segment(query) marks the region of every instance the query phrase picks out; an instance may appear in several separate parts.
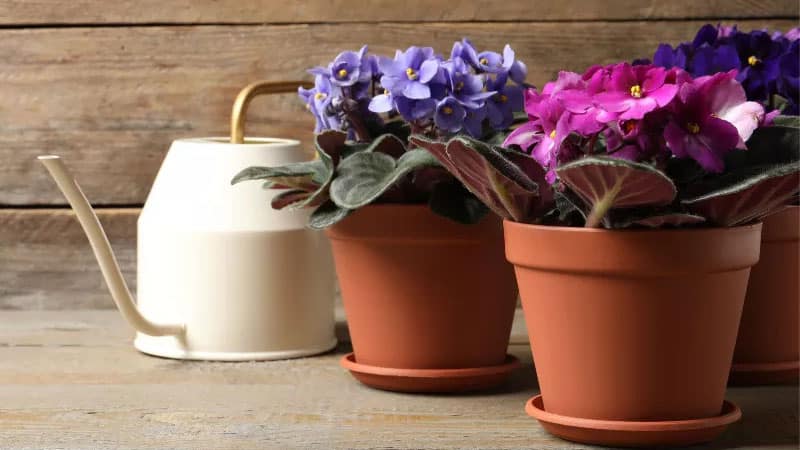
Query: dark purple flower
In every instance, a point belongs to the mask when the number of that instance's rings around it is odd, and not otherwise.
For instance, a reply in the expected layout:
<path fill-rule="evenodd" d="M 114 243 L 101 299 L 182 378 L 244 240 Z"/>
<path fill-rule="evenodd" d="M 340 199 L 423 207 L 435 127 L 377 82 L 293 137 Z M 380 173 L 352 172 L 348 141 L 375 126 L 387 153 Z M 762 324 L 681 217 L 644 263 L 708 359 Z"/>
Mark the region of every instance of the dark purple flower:
<path fill-rule="evenodd" d="M 446 97 L 437 104 L 434 119 L 436 126 L 440 129 L 452 133 L 456 133 L 462 129 L 467 112 L 465 108 L 454 97 Z"/>
<path fill-rule="evenodd" d="M 732 36 L 740 58 L 742 68 L 736 79 L 741 82 L 750 99 L 764 101 L 768 100 L 768 93 L 773 90 L 779 74 L 779 62 L 781 54 L 781 43 L 772 40 L 771 36 L 765 31 L 756 30 L 748 34 L 742 33 Z"/>
<path fill-rule="evenodd" d="M 661 67 L 645 66 L 632 66 L 626 63 L 622 63 L 613 68 L 608 86 L 610 91 L 599 93 L 595 97 L 598 106 L 606 111 L 615 114 L 620 120 L 641 119 L 647 113 L 657 108 L 667 105 L 676 95 L 678 88 L 675 84 L 666 83 L 667 71 Z"/>
<path fill-rule="evenodd" d="M 692 47 L 696 49 L 704 45 L 712 46 L 716 43 L 719 33 L 719 29 L 715 27 L 710 24 L 705 24 L 699 29 L 694 38 L 692 42 Z"/>
<path fill-rule="evenodd" d="M 425 99 L 431 97 L 431 90 L 428 84 L 436 77 L 440 77 L 440 62 L 435 56 L 432 48 L 428 47 L 423 48 L 411 47 L 404 52 L 398 51 L 394 59 L 380 58 L 378 64 L 383 75 L 380 81 L 382 86 L 396 96 L 401 95 L 410 99 Z"/>
<path fill-rule="evenodd" d="M 692 76 L 697 77 L 722 72 L 740 68 L 740 59 L 736 47 L 732 44 L 725 44 L 717 47 L 705 46 L 696 49 L 692 63 L 691 72 Z"/>
<path fill-rule="evenodd" d="M 800 79 L 800 40 L 793 40 L 785 54 L 781 56 L 779 63 L 779 71 L 780 75 L 777 81 L 777 91 L 782 97 L 786 99 L 787 103 L 782 112 L 788 115 L 798 115 L 798 104 L 800 93 L 798 86 Z"/>
<path fill-rule="evenodd" d="M 657 49 L 653 57 L 653 65 L 666 68 L 670 68 L 677 67 L 683 69 L 687 69 L 690 55 L 693 51 L 689 43 L 679 44 L 674 50 L 669 44 L 660 44 Z"/>

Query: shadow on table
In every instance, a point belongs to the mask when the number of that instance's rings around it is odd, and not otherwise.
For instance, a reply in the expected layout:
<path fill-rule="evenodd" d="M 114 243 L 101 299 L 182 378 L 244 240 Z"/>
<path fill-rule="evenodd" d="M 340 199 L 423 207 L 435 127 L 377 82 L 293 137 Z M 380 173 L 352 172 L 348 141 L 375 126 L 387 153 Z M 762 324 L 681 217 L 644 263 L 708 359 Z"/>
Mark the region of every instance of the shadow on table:
<path fill-rule="evenodd" d="M 435 396 L 439 396 L 443 397 L 452 396 L 479 396 L 496 395 L 514 393 L 524 391 L 530 391 L 532 396 L 538 393 L 538 387 L 535 370 L 530 361 L 523 361 L 521 366 L 513 371 L 508 380 L 495 388 L 470 392 L 448 393 L 407 393 L 404 395 Z M 344 355 L 353 351 L 351 343 L 343 340 L 341 335 L 337 329 L 337 336 L 340 340 L 336 348 L 327 354 Z"/>
<path fill-rule="evenodd" d="M 799 392 L 797 386 L 774 386 L 770 387 L 742 387 L 729 389 L 727 398 L 735 403 L 742 409 L 743 415 L 741 421 L 730 426 L 719 439 L 707 445 L 692 447 L 692 449 L 729 449 L 734 448 L 741 449 L 757 447 L 762 448 L 776 447 L 785 448 L 798 448 L 799 437 L 798 422 L 798 396 Z"/>

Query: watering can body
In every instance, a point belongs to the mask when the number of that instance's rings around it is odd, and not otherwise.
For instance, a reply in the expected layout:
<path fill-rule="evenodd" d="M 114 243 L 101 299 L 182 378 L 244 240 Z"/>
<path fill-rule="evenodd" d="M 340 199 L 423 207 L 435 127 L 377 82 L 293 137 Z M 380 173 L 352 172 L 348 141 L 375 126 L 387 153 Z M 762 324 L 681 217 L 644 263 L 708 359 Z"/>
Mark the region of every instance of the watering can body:
<path fill-rule="evenodd" d="M 121 274 L 107 238 L 86 196 L 58 156 L 48 155 L 39 157 L 69 202 L 89 240 L 114 301 L 124 317 L 137 331 L 134 347 L 145 353 L 169 358 L 236 361 L 292 358 L 325 352 L 336 345 L 334 330 L 334 270 L 329 245 L 322 233 L 304 228 L 310 214 L 308 210 L 272 210 L 269 203 L 280 191 L 263 189 L 259 183 L 230 184 L 231 177 L 248 166 L 276 166 L 306 160 L 297 140 L 266 138 L 244 138 L 244 117 L 251 99 L 258 95 L 294 92 L 298 85 L 309 86 L 307 82 L 282 82 L 260 81 L 246 86 L 237 96 L 231 114 L 231 138 L 182 139 L 173 142 L 158 173 L 138 221 L 138 302 L 134 301 Z"/>
<path fill-rule="evenodd" d="M 245 144 L 231 144 L 222 139 L 179 139 L 171 145 L 138 220 L 137 256 L 138 260 L 138 309 L 144 317 L 162 323 L 182 323 L 185 331 L 175 335 L 153 336 L 138 331 L 134 344 L 141 352 L 172 358 L 222 360 L 276 359 L 305 356 L 326 351 L 335 346 L 333 309 L 334 273 L 328 243 L 321 233 L 305 228 L 309 213 L 306 209 L 275 211 L 268 206 L 278 191 L 263 189 L 259 183 L 229 184 L 233 175 L 247 166 L 273 166 L 302 161 L 304 157 L 298 141 L 278 139 L 248 139 Z"/>

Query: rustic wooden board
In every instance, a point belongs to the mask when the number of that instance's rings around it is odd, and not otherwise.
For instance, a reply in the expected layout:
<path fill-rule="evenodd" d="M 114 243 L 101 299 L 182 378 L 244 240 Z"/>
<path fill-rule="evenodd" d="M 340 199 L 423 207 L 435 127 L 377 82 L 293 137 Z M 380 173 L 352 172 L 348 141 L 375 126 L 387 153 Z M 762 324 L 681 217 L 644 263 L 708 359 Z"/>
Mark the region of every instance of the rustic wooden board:
<path fill-rule="evenodd" d="M 12 0 L 0 3 L 0 24 L 18 25 L 49 24 L 142 24 L 193 23 L 304 23 L 327 22 L 420 22 L 443 21 L 524 21 L 575 20 L 624 20 L 678 18 L 756 18 L 793 17 L 797 15 L 797 3 L 792 0 L 721 0 L 699 1 L 689 0 L 667 1 L 616 0 L 541 0 L 537 1 L 515 0 L 496 1 L 480 0 L 413 0 L 402 2 L 390 0 L 375 0 L 357 2 L 345 0 L 307 0 L 290 5 L 275 0 L 181 0 L 161 1 L 157 0 L 100 2 L 85 0 L 65 2 L 61 0 Z"/>
<path fill-rule="evenodd" d="M 436 449 L 480 448 L 485 449 L 591 449 L 600 448 L 564 442 L 549 435 L 522 411 L 525 400 L 537 392 L 528 346 L 512 345 L 509 351 L 524 362 L 506 385 L 492 392 L 469 395 L 408 395 L 372 390 L 357 383 L 337 363 L 343 352 L 350 350 L 346 344 L 324 356 L 287 361 L 232 363 L 183 362 L 144 356 L 131 347 L 131 332 L 112 311 L 36 312 L 0 311 L 0 421 L 0 440 L 4 449 L 83 449 L 106 448 L 165 449 L 184 448 L 255 449 L 423 448 Z M 744 419 L 730 428 L 718 442 L 697 449 L 735 448 L 786 450 L 798 447 L 798 387 L 730 388 L 727 397 L 743 407 Z"/>
<path fill-rule="evenodd" d="M 114 306 L 88 242 L 71 210 L 65 209 L 0 209 L 0 309 L 51 309 L 110 308 Z M 139 209 L 101 209 L 98 214 L 111 242 L 123 273 L 131 288 L 135 290 L 136 272 L 136 219 L 139 213 Z"/>
<path fill-rule="evenodd" d="M 0 205 L 62 205 L 65 201 L 34 158 L 41 153 L 56 153 L 66 157 L 93 202 L 106 205 L 141 205 L 171 139 L 190 136 L 225 135 L 231 102 L 239 88 L 256 79 L 289 79 L 303 76 L 307 67 L 327 61 L 343 48 L 356 48 L 365 41 L 382 54 L 411 44 L 430 43 L 445 53 L 455 39 L 470 35 L 481 48 L 500 48 L 509 41 L 530 68 L 529 80 L 538 85 L 553 77 L 559 68 L 581 70 L 591 63 L 608 63 L 651 54 L 659 41 L 675 42 L 691 38 L 702 21 L 635 21 L 631 22 L 431 23 L 422 25 L 410 23 L 217 26 L 80 27 L 0 30 L 0 179 Z M 310 118 L 292 94 L 254 102 L 250 131 L 254 134 L 310 138 Z M 741 28 L 790 28 L 795 20 L 740 20 Z M 655 8 L 670 8 L 671 2 L 647 2 Z M 761 2 L 732 2 L 737 5 L 752 5 L 756 12 Z"/>

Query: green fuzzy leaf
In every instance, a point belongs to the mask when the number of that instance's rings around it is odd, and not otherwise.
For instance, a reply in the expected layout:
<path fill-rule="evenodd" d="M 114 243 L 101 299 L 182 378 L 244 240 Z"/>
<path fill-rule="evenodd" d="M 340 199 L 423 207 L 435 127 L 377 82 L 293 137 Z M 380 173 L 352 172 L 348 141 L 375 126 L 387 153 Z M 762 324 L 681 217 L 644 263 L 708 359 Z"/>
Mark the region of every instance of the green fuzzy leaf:
<path fill-rule="evenodd" d="M 308 226 L 312 229 L 321 230 L 333 225 L 348 216 L 353 211 L 341 208 L 331 201 L 329 200 L 320 205 L 311 215 L 309 219 Z"/>
<path fill-rule="evenodd" d="M 406 152 L 406 148 L 404 142 L 397 137 L 391 134 L 384 134 L 379 136 L 368 145 L 363 151 L 368 152 L 383 153 L 391 156 L 396 159 L 402 157 Z"/>
<path fill-rule="evenodd" d="M 586 227 L 599 227 L 610 209 L 638 206 L 656 206 L 670 204 L 674 199 L 677 192 L 676 187 L 667 175 L 650 165 L 632 162 L 624 159 L 591 156 L 571 162 L 556 169 L 560 181 L 581 198 L 591 210 L 586 221 Z"/>
<path fill-rule="evenodd" d="M 415 135 L 409 139 L 413 144 L 426 149 L 455 177 L 471 192 L 493 211 L 501 217 L 521 222 L 526 221 L 537 208 L 539 200 L 539 186 L 508 158 L 504 154 L 481 142 L 465 136 L 456 136 L 446 143 L 430 140 L 423 136 Z"/>
<path fill-rule="evenodd" d="M 244 169 L 237 174 L 231 181 L 232 185 L 243 181 L 252 180 L 265 180 L 270 182 L 270 186 L 275 185 L 281 186 L 281 188 L 289 188 L 302 189 L 308 191 L 313 191 L 323 184 L 328 176 L 327 168 L 323 161 L 319 160 L 315 160 L 297 163 L 292 163 L 281 166 L 272 167 L 254 166 Z"/>
<path fill-rule="evenodd" d="M 471 193 L 465 189 L 461 183 L 456 180 L 437 183 L 431 193 L 428 204 L 431 210 L 435 213 L 459 223 L 466 224 L 474 224 L 480 221 L 490 210 Z"/>
<path fill-rule="evenodd" d="M 735 171 L 745 167 L 751 166 L 787 163 L 800 160 L 800 128 L 776 125 L 756 129 L 746 144 L 748 150 L 736 150 L 726 155 L 726 172 Z"/>
<path fill-rule="evenodd" d="M 699 188 L 701 194 L 680 201 L 691 212 L 705 217 L 708 221 L 721 226 L 733 226 L 753 222 L 796 202 L 800 188 L 800 163 L 793 162 L 778 165 L 750 167 L 714 178 Z"/>
<path fill-rule="evenodd" d="M 775 126 L 780 126 L 796 128 L 800 128 L 800 116 L 788 115 L 779 115 L 774 118 L 773 122 Z"/>
<path fill-rule="evenodd" d="M 554 190 L 554 204 L 555 208 L 558 212 L 558 217 L 559 221 L 565 222 L 569 221 L 570 216 L 579 215 L 584 222 L 589 213 L 590 212 L 583 209 L 586 207 L 580 199 L 572 192 L 568 190 L 561 192 L 557 190 Z"/>
<path fill-rule="evenodd" d="M 368 152 L 357 153 L 344 159 L 339 166 L 337 176 L 332 182 L 330 192 L 331 198 L 338 206 L 348 209 L 356 209 L 371 203 L 392 186 L 403 176 L 418 168 L 438 165 L 437 160 L 424 150 L 416 149 L 404 153 L 400 158 L 396 160 L 386 153 Z"/>

